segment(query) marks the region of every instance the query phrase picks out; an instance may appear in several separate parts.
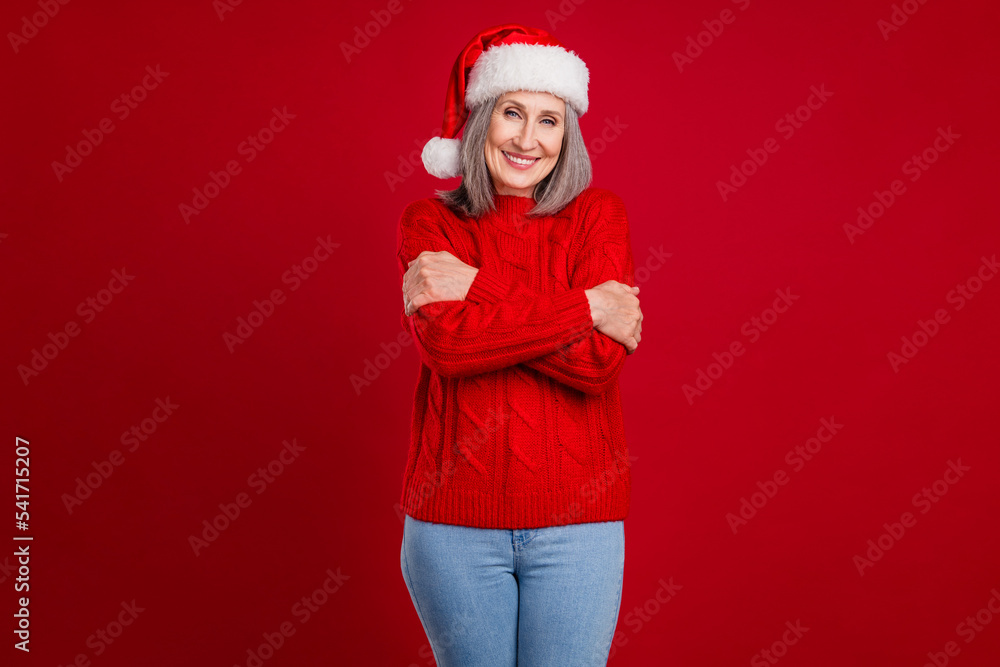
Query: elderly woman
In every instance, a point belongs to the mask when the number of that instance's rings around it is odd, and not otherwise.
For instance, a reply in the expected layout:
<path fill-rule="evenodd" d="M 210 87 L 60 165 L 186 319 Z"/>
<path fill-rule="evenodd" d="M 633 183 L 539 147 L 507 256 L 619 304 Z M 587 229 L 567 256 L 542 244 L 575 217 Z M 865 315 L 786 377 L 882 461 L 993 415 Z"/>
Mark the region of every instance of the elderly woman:
<path fill-rule="evenodd" d="M 639 346 L 642 322 L 625 208 L 620 198 L 608 190 L 590 187 L 591 167 L 577 119 L 586 111 L 589 74 L 582 60 L 544 31 L 508 23 L 479 33 L 460 54 L 451 75 L 442 137 L 434 137 L 423 150 L 424 166 L 437 177 L 463 176 L 460 187 L 409 204 L 401 216 L 398 251 L 403 297 L 402 326 L 414 336 L 421 363 L 400 506 L 405 514 L 401 556 L 402 574 L 438 665 L 606 665 L 621 600 L 624 560 L 624 521 L 629 511 L 631 481 L 618 381 L 625 358 Z M 467 119 L 462 140 L 454 138 Z"/>

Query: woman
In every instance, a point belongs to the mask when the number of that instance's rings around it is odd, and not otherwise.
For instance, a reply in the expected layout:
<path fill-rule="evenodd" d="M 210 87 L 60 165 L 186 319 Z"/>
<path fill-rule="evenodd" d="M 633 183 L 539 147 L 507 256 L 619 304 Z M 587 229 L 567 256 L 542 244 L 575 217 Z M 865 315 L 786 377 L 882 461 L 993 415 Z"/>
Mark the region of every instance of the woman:
<path fill-rule="evenodd" d="M 609 190 L 589 187 L 592 171 L 577 120 L 586 110 L 589 75 L 584 62 L 544 31 L 509 23 L 482 31 L 459 54 L 449 84 L 443 133 L 424 148 L 424 166 L 437 177 L 463 176 L 459 188 L 409 204 L 401 217 L 398 254 L 404 303 L 402 326 L 413 333 L 421 361 L 401 503 L 404 514 L 401 571 L 438 665 L 605 665 L 620 608 L 624 560 L 624 521 L 629 509 L 631 480 L 618 385 L 618 372 L 641 340 L 641 318 L 624 204 Z M 468 119 L 462 140 L 453 138 Z"/>

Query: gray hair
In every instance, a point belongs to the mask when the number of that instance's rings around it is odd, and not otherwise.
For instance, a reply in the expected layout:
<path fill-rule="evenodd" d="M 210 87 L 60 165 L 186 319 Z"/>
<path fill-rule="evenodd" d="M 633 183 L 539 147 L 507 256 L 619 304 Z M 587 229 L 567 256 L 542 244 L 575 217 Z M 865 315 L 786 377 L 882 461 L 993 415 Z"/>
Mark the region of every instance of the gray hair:
<path fill-rule="evenodd" d="M 434 193 L 453 209 L 460 210 L 470 217 L 478 218 L 489 210 L 496 210 L 494 199 L 495 190 L 484 154 L 492 114 L 500 97 L 497 95 L 471 109 L 461 141 L 462 183 L 455 190 L 438 190 Z M 590 185 L 592 178 L 592 166 L 582 135 L 577 114 L 570 104 L 566 104 L 563 140 L 559 157 L 553 170 L 536 185 L 533 194 L 536 205 L 526 214 L 530 217 L 539 217 L 553 214 L 561 210 Z"/>

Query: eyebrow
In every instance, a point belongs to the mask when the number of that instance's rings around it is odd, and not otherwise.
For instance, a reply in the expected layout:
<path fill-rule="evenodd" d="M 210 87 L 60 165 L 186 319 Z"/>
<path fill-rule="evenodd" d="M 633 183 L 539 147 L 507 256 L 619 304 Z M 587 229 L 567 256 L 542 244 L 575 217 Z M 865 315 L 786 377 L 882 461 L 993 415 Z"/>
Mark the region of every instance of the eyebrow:
<path fill-rule="evenodd" d="M 513 99 L 507 99 L 503 100 L 502 104 L 511 104 L 523 110 L 527 110 L 525 106 L 519 102 Z M 539 113 L 543 115 L 547 114 L 555 116 L 561 119 L 563 115 L 556 111 L 552 110 L 543 110 Z"/>

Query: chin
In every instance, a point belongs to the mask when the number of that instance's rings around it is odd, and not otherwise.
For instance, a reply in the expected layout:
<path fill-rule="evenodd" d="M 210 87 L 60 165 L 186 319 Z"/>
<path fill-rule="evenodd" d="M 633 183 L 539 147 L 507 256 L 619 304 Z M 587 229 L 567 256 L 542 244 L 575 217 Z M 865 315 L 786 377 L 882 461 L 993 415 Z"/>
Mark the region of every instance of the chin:
<path fill-rule="evenodd" d="M 502 185 L 506 188 L 504 189 L 513 190 L 528 190 L 533 191 L 537 183 L 527 183 L 523 184 L 506 182 Z"/>

